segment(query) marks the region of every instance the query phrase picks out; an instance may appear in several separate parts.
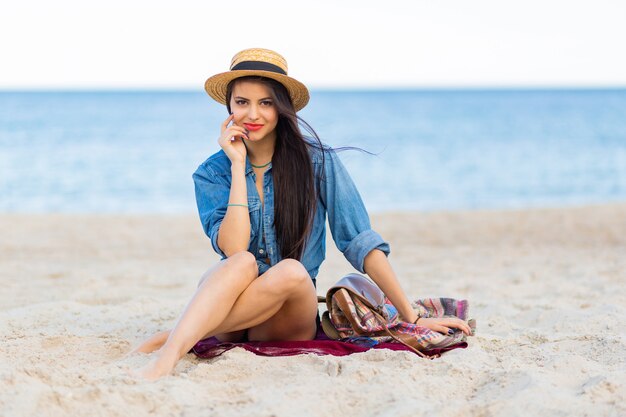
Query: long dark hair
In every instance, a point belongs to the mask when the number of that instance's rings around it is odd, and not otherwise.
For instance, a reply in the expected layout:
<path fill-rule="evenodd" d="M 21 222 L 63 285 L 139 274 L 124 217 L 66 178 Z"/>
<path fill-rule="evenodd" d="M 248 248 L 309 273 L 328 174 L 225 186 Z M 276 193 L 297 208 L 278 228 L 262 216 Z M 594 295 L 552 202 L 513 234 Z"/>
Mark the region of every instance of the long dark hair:
<path fill-rule="evenodd" d="M 319 191 L 315 186 L 313 165 L 309 153 L 310 148 L 319 149 L 324 158 L 324 146 L 313 128 L 297 115 L 287 90 L 281 83 L 267 77 L 249 76 L 235 79 L 228 84 L 226 96 L 227 108 L 230 114 L 230 100 L 235 83 L 242 80 L 258 82 L 268 87 L 278 114 L 278 120 L 276 128 L 276 142 L 272 162 L 275 196 L 274 225 L 282 259 L 291 258 L 301 260 L 312 225 Z M 310 134 L 305 138 L 300 129 L 300 125 Z"/>

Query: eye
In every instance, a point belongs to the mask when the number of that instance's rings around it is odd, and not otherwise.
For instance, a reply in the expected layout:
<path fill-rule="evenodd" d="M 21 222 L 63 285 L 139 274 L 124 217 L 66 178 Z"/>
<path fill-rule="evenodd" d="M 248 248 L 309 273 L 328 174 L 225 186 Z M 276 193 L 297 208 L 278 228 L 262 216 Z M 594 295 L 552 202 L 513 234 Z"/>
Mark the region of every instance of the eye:
<path fill-rule="evenodd" d="M 261 105 L 266 106 L 272 106 L 273 104 L 274 103 L 270 100 L 264 100 L 260 102 Z"/>
<path fill-rule="evenodd" d="M 246 100 L 241 99 L 237 99 L 236 101 L 235 99 L 235 103 L 238 105 L 244 105 L 246 104 Z"/>

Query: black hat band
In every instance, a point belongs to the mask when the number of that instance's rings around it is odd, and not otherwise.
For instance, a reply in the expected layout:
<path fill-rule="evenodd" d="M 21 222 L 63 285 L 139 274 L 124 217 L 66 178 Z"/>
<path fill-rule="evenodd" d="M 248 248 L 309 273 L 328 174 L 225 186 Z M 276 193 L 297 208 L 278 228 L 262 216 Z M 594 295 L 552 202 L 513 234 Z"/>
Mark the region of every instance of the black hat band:
<path fill-rule="evenodd" d="M 270 63 L 257 61 L 242 61 L 230 69 L 233 70 L 259 70 L 273 72 L 278 73 L 283 75 L 287 75 L 286 71 L 279 67 Z"/>

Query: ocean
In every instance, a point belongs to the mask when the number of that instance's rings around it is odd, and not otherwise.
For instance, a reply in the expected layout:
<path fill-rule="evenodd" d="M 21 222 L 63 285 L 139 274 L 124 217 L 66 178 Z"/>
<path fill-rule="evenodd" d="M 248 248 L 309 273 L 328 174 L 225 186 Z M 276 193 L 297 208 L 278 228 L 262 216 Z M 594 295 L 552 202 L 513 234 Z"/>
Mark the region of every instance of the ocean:
<path fill-rule="evenodd" d="M 322 141 L 334 147 L 357 146 L 376 155 L 351 150 L 340 153 L 369 211 L 495 209 L 582 205 L 626 200 L 626 89 L 578 90 L 467 90 L 355 91 L 312 91 L 310 103 L 299 115 L 315 128 Z M 219 149 L 216 140 L 227 111 L 201 91 L 7 92 L 0 92 L 0 212 L 127 213 L 187 213 L 196 211 L 192 174 L 198 165 Z"/>

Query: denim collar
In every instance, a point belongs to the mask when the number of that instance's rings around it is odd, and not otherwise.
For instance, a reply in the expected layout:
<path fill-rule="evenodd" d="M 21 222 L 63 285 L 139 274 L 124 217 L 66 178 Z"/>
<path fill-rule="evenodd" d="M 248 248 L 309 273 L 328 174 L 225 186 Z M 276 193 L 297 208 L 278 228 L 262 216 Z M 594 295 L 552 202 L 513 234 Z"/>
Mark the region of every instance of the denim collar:
<path fill-rule="evenodd" d="M 250 162 L 247 156 L 246 157 L 246 175 L 249 175 L 253 173 L 253 167 L 252 167 Z"/>

